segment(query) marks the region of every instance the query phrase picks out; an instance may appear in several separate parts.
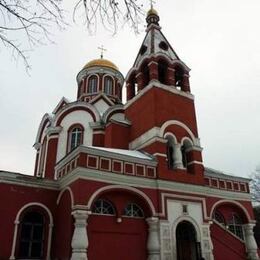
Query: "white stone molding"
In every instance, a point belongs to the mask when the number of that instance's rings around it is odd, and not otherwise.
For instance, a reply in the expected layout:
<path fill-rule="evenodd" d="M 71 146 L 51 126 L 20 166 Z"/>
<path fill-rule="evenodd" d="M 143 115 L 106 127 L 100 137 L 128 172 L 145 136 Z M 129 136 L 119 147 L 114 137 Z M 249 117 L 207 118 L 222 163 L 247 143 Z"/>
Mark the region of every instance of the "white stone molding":
<path fill-rule="evenodd" d="M 134 96 L 132 99 L 128 100 L 126 104 L 125 105 L 125 109 L 129 107 L 130 106 L 142 96 L 151 89 L 153 88 L 157 88 L 165 90 L 171 93 L 173 93 L 177 95 L 182 96 L 188 99 L 193 100 L 194 100 L 194 96 L 188 92 L 184 92 L 176 89 L 175 86 L 164 85 L 157 80 L 151 80 L 147 86 L 138 92 L 138 95 Z"/>
<path fill-rule="evenodd" d="M 49 227 L 48 236 L 47 247 L 46 260 L 50 260 L 51 241 L 52 239 L 53 220 L 53 218 L 50 210 L 44 204 L 36 202 L 30 202 L 32 203 L 25 204 L 18 212 L 15 219 L 14 224 L 15 224 L 14 231 L 13 241 L 12 244 L 11 255 L 9 259 L 10 260 L 15 260 L 15 251 L 17 239 L 18 227 L 19 226 L 21 213 L 27 208 L 33 206 L 38 206 L 42 208 L 47 212 L 49 219 Z"/>
<path fill-rule="evenodd" d="M 176 125 L 181 127 L 187 131 L 190 136 L 192 140 L 192 143 L 197 146 L 200 146 L 200 142 L 198 138 L 195 137 L 195 136 L 189 127 L 183 123 L 177 120 L 169 120 L 167 121 L 161 126 L 160 131 L 160 137 L 163 137 L 164 135 L 165 130 L 168 126 L 172 125 Z"/>
<path fill-rule="evenodd" d="M 71 208 L 75 207 L 74 206 L 74 196 L 72 191 L 70 187 L 67 187 L 62 190 L 60 192 L 57 199 L 56 204 L 59 205 L 60 201 L 61 198 L 65 191 L 68 191 L 70 195 L 71 203 Z"/>
<path fill-rule="evenodd" d="M 148 260 L 160 260 L 160 248 L 159 229 L 159 219 L 154 217 L 146 219 L 146 220 L 149 226 L 148 231 L 149 231 L 148 235 L 147 246 L 148 256 Z"/>
<path fill-rule="evenodd" d="M 259 260 L 257 249 L 258 248 L 255 240 L 254 235 L 253 229 L 255 225 L 255 224 L 250 223 L 248 224 L 243 225 L 244 232 L 245 238 L 245 243 L 247 254 L 247 259 L 250 260 Z"/>
<path fill-rule="evenodd" d="M 135 193 L 139 195 L 147 202 L 149 206 L 153 216 L 155 215 L 155 211 L 156 212 L 153 204 L 149 197 L 144 193 L 141 191 L 133 187 L 121 185 L 110 185 L 101 188 L 95 191 L 90 198 L 87 205 L 87 208 L 90 209 L 93 202 L 99 195 L 100 194 L 106 191 L 112 190 L 115 189 L 119 189 L 129 191 Z"/>
<path fill-rule="evenodd" d="M 203 196 L 202 198 L 196 196 L 180 195 L 169 193 L 164 193 L 164 191 L 161 195 L 161 199 L 162 211 L 158 214 L 162 217 L 166 217 L 166 212 L 167 212 L 165 208 L 167 201 L 173 201 L 178 202 L 182 201 L 183 204 L 184 200 L 186 202 L 195 201 L 198 203 L 200 203 L 202 207 L 203 217 L 205 220 L 209 220 L 210 218 L 207 213 L 206 200 Z"/>
<path fill-rule="evenodd" d="M 88 244 L 87 225 L 87 221 L 89 214 L 89 213 L 86 209 L 82 209 L 78 208 L 73 211 L 72 214 L 75 220 L 74 226 L 74 230 L 71 244 L 72 248 L 72 253 L 71 260 L 86 260 L 88 259 L 87 254 Z"/>
<path fill-rule="evenodd" d="M 232 200 L 228 200 L 222 199 L 224 200 L 220 200 L 215 203 L 212 207 L 210 213 L 210 217 L 212 220 L 214 211 L 217 207 L 217 206 L 223 203 L 235 204 L 237 206 L 243 211 L 247 218 L 248 223 L 249 222 L 253 221 L 252 220 L 246 208 L 240 203 L 236 201 Z M 222 192 L 224 191 L 222 190 L 221 190 Z"/>

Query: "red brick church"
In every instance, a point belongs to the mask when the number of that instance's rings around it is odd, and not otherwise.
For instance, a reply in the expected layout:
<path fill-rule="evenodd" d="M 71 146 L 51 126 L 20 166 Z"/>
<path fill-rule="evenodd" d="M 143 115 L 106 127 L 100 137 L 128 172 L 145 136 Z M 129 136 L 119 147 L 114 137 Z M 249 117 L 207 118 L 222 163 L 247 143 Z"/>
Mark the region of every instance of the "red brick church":
<path fill-rule="evenodd" d="M 180 58 L 162 33 L 157 12 L 152 8 L 147 15 L 147 27 L 146 34 L 132 67 L 124 78 L 115 64 L 103 58 L 89 61 L 77 75 L 77 100 L 70 102 L 63 97 L 52 113 L 44 115 L 41 121 L 34 146 L 37 152 L 34 177 L 6 171 L 0 171 L 0 209 L 1 215 L 0 242 L 0 259 L 87 260 L 225 260 L 258 259 L 257 246 L 253 235 L 254 219 L 249 191 L 248 179 L 227 175 L 222 172 L 203 167 L 202 150 L 197 129 L 194 101 L 189 82 L 189 68 Z M 125 86 L 127 95 L 126 104 L 122 100 L 122 90 Z"/>

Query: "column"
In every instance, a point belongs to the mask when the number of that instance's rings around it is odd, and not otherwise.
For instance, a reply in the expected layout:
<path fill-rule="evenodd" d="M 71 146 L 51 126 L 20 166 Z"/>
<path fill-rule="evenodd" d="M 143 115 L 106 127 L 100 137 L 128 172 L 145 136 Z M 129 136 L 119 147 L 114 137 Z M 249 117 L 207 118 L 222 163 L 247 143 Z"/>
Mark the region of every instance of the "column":
<path fill-rule="evenodd" d="M 154 61 L 151 61 L 151 63 L 150 61 L 148 65 L 149 69 L 149 83 L 152 80 L 158 80 L 158 63 Z"/>
<path fill-rule="evenodd" d="M 175 69 L 170 66 L 167 68 L 166 77 L 167 81 L 167 85 L 174 86 L 175 86 L 176 83 L 175 78 Z"/>
<path fill-rule="evenodd" d="M 142 72 L 140 72 L 136 75 L 136 79 L 138 87 L 138 91 L 142 90 L 145 86 L 144 85 L 144 76 Z"/>
<path fill-rule="evenodd" d="M 255 224 L 252 224 L 251 223 L 243 225 L 245 237 L 245 242 L 247 253 L 247 259 L 250 260 L 259 260 L 258 254 L 257 251 L 257 245 L 254 236 L 253 227 L 254 229 Z"/>
<path fill-rule="evenodd" d="M 128 82 L 126 83 L 127 97 L 127 101 L 128 101 L 134 97 L 134 88 L 133 83 Z"/>
<path fill-rule="evenodd" d="M 183 91 L 188 92 L 190 92 L 189 76 L 188 74 L 184 74 L 183 77 L 183 79 L 182 86 L 181 86 Z"/>
<path fill-rule="evenodd" d="M 179 144 L 174 144 L 173 147 L 173 167 L 176 168 L 183 168 L 182 155 L 181 149 L 181 145 L 178 143 Z"/>
<path fill-rule="evenodd" d="M 89 213 L 87 210 L 83 209 L 77 209 L 72 212 L 72 214 L 75 220 L 74 227 L 74 231 L 71 244 L 72 248 L 72 255 L 71 260 L 87 260 L 88 237 L 87 234 L 87 220 Z"/>
<path fill-rule="evenodd" d="M 159 232 L 159 219 L 154 217 L 153 217 L 146 219 L 146 220 L 149 226 L 148 232 L 149 230 L 148 237 L 147 246 L 148 256 L 148 260 L 160 260 L 160 251 Z"/>

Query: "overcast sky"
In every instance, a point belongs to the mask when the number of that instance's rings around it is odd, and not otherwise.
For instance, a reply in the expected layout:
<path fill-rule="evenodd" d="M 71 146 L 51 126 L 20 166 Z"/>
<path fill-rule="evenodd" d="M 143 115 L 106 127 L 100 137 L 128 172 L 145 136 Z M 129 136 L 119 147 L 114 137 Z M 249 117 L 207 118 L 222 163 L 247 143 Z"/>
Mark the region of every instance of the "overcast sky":
<path fill-rule="evenodd" d="M 162 31 L 179 56 L 191 69 L 191 90 L 195 98 L 199 134 L 203 148 L 203 155 L 204 165 L 231 174 L 247 177 L 260 162 L 260 20 L 260 0 L 180 0 L 168 1 L 158 0 L 155 6 L 160 15 Z M 108 32 L 99 29 L 94 36 L 90 36 L 83 26 L 72 25 L 64 32 L 54 31 L 53 39 L 56 43 L 36 48 L 30 55 L 30 62 L 32 69 L 29 77 L 25 72 L 22 62 L 17 63 L 12 60 L 9 52 L 0 45 L 0 116 L 1 120 L 0 135 L 0 170 L 7 170 L 29 174 L 33 174 L 35 151 L 33 147 L 38 127 L 44 113 L 52 111 L 63 96 L 72 101 L 76 98 L 77 86 L 75 78 L 80 69 L 91 59 L 98 58 L 99 54 L 97 47 L 103 44 L 107 50 L 105 57 L 115 63 L 125 76 L 132 65 L 145 34 L 144 25 L 140 25 L 141 33 L 136 36 L 127 26 L 120 30 L 115 37 Z"/>

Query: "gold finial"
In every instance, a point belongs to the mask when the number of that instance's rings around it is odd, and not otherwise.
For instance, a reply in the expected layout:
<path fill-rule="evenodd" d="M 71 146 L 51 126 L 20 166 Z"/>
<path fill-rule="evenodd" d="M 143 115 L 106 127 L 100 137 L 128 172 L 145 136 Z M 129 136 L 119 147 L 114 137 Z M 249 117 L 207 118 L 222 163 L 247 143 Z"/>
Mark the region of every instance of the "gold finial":
<path fill-rule="evenodd" d="M 102 46 L 97 48 L 101 50 L 101 55 L 100 56 L 102 60 L 103 58 L 104 51 L 107 51 L 107 49 L 105 49 L 103 45 L 100 45 Z"/>

